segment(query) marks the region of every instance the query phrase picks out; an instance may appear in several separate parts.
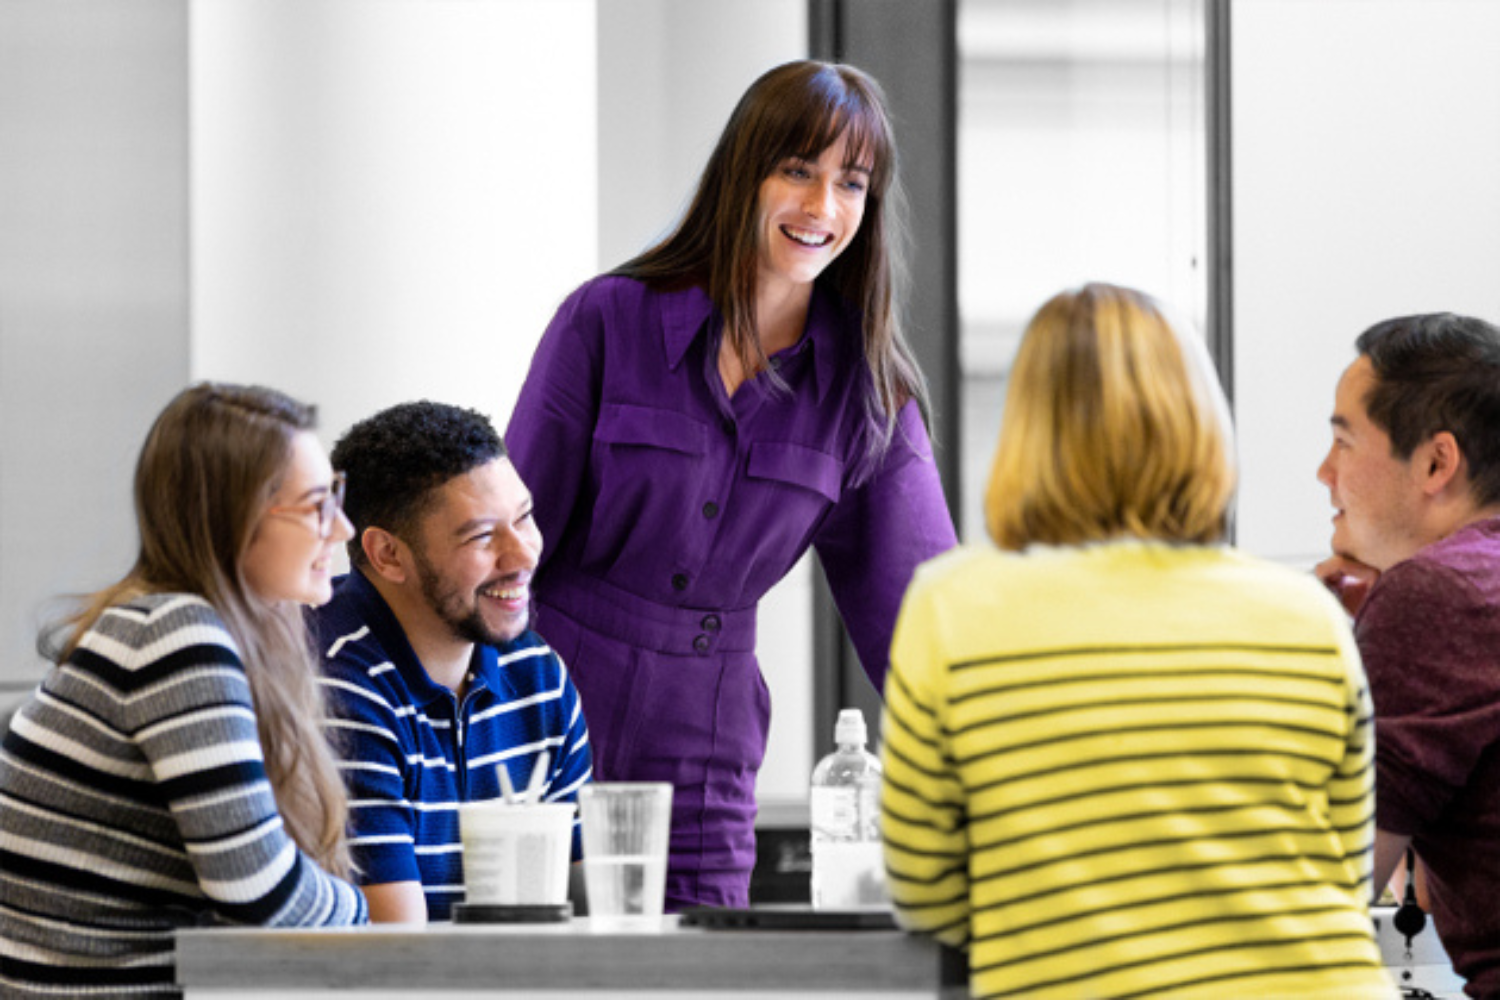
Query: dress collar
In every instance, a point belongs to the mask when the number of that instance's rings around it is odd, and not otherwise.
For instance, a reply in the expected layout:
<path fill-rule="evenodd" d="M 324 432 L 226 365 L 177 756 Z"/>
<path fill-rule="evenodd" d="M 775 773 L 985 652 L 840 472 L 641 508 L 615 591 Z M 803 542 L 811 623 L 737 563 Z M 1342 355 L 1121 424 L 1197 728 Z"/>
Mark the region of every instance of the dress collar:
<path fill-rule="evenodd" d="M 817 400 L 821 403 L 834 382 L 840 350 L 851 346 L 840 343 L 839 338 L 857 335 L 858 326 L 850 321 L 831 294 L 815 284 L 804 335 L 797 343 L 780 354 L 789 356 L 811 349 Z M 710 317 L 718 318 L 718 313 L 706 290 L 698 285 L 684 289 L 659 293 L 659 305 L 665 358 L 669 369 L 676 371 L 696 337 L 706 329 Z"/>

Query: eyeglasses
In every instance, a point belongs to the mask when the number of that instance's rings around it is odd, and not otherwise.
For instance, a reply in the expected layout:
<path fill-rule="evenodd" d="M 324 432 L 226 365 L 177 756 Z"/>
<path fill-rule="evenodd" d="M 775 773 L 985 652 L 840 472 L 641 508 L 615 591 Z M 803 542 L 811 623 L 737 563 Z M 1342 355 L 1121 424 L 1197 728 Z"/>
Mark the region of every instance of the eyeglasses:
<path fill-rule="evenodd" d="M 275 506 L 266 509 L 266 514 L 304 514 L 308 512 L 315 512 L 317 516 L 317 530 L 319 538 L 325 539 L 329 537 L 343 506 L 346 482 L 345 473 L 335 473 L 327 491 L 320 499 L 303 504 Z"/>

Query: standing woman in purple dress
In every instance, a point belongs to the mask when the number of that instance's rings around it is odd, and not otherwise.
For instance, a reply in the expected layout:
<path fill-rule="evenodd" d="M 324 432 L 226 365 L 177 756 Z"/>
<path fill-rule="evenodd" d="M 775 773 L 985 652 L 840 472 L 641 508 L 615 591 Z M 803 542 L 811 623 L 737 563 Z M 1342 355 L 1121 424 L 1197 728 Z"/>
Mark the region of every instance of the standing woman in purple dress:
<path fill-rule="evenodd" d="M 667 907 L 745 905 L 754 857 L 755 779 L 765 751 L 771 705 L 754 652 L 757 602 L 813 546 L 871 683 L 881 689 L 900 599 L 916 565 L 956 542 L 924 422 L 925 384 L 902 334 L 897 300 L 896 148 L 878 84 L 853 67 L 800 60 L 771 70 L 753 84 L 733 112 L 676 232 L 643 254 L 582 286 L 562 304 L 538 347 L 505 437 L 514 463 L 536 498 L 536 516 L 548 545 L 534 583 L 538 628 L 568 664 L 583 699 L 600 780 L 665 780 L 675 785 Z"/>

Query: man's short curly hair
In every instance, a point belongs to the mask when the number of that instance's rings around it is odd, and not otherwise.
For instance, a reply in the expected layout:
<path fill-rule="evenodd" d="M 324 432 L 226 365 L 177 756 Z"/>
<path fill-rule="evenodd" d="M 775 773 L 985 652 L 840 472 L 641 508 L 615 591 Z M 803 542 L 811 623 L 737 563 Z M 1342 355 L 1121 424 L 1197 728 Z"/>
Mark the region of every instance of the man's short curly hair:
<path fill-rule="evenodd" d="M 352 564 L 366 564 L 360 538 L 368 527 L 379 527 L 413 544 L 415 524 L 433 503 L 435 491 L 447 482 L 507 454 L 502 438 L 486 416 L 474 410 L 424 400 L 392 406 L 354 425 L 338 441 L 331 454 L 331 463 L 347 477 L 344 508 L 356 531 L 347 548 Z"/>

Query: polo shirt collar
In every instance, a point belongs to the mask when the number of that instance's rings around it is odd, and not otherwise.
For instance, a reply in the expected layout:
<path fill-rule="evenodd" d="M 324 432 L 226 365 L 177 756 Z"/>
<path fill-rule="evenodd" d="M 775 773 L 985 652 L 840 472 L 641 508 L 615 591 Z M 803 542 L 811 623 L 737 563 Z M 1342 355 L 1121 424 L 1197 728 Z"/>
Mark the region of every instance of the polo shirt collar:
<path fill-rule="evenodd" d="M 424 706 L 438 700 L 448 701 L 456 697 L 456 693 L 432 680 L 412 648 L 400 623 L 383 597 L 359 568 L 353 568 L 344 586 L 350 590 L 357 611 L 416 699 Z M 471 692 L 482 687 L 493 688 L 496 675 L 498 651 L 484 644 L 475 644 L 475 651 L 471 659 L 469 669 L 473 679 L 468 687 Z"/>
<path fill-rule="evenodd" d="M 787 353 L 796 354 L 806 350 L 812 350 L 816 396 L 821 404 L 835 380 L 840 349 L 849 347 L 839 343 L 838 338 L 851 335 L 859 327 L 849 322 L 842 313 L 834 295 L 815 283 L 804 337 Z M 685 289 L 660 293 L 660 312 L 665 356 L 669 369 L 675 370 L 681 363 L 694 340 L 717 311 L 706 290 L 696 285 Z"/>

